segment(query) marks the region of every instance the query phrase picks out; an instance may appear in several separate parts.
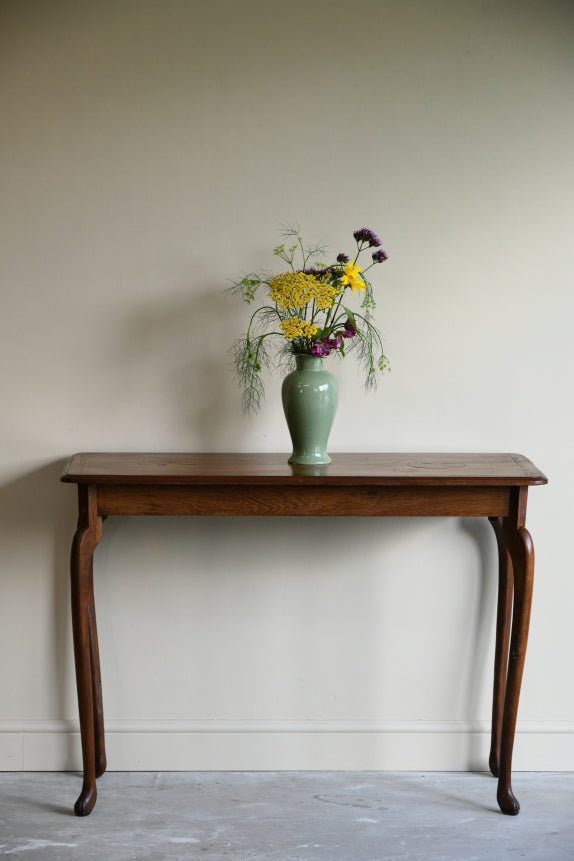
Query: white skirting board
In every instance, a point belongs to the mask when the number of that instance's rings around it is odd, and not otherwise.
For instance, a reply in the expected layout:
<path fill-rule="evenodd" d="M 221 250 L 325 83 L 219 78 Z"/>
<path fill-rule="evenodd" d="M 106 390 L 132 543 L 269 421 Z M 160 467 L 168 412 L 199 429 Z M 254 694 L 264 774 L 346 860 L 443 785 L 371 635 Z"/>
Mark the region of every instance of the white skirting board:
<path fill-rule="evenodd" d="M 206 771 L 313 770 L 378 770 L 451 771 L 488 770 L 489 738 L 490 729 L 486 722 L 465 722 L 299 721 L 111 721 L 106 724 L 106 749 L 109 769 L 135 771 L 176 770 Z M 80 739 L 77 724 L 61 721 L 32 721 L 23 723 L 0 723 L 0 771 L 73 771 L 81 769 Z M 518 722 L 514 748 L 513 769 L 519 771 L 574 771 L 574 723 Z"/>

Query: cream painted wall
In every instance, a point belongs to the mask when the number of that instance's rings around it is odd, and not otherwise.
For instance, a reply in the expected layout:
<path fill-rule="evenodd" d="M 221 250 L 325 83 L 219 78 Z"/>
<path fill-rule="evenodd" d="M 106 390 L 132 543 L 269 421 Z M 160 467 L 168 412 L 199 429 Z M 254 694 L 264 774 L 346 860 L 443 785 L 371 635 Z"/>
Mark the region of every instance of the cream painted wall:
<path fill-rule="evenodd" d="M 537 581 L 515 756 L 517 769 L 574 769 L 574 700 L 572 673 L 574 579 L 569 561 L 573 422 L 572 272 L 574 103 L 573 7 L 551 0 L 308 2 L 118 2 L 37 4 L 25 0 L 2 8 L 0 67 L 1 272 L 0 581 L 0 768 L 13 770 L 78 768 L 79 752 L 68 604 L 67 559 L 76 514 L 73 489 L 57 483 L 64 460 L 76 450 L 288 451 L 277 378 L 270 381 L 264 410 L 252 425 L 243 416 L 226 349 L 243 328 L 245 309 L 221 298 L 228 277 L 269 265 L 281 221 L 298 221 L 309 240 L 324 238 L 336 252 L 363 223 L 382 234 L 390 259 L 378 272 L 379 319 L 394 370 L 375 397 L 362 393 L 354 364 L 336 366 L 342 395 L 331 450 L 521 451 L 549 474 L 550 485 L 531 491 L 528 522 L 537 548 Z M 495 542 L 487 524 L 471 520 L 187 520 L 110 519 L 96 557 L 96 581 L 110 768 L 467 768 L 486 766 L 496 574 Z"/>

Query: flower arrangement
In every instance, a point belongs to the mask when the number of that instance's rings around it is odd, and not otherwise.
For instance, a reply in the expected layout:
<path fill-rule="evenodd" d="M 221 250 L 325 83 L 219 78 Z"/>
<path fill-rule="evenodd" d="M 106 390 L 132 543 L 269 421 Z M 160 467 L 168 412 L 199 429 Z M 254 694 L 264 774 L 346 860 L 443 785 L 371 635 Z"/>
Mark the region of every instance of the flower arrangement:
<path fill-rule="evenodd" d="M 264 394 L 262 367 L 271 367 L 272 358 L 288 360 L 298 353 L 322 358 L 334 353 L 342 358 L 352 350 L 356 350 L 364 376 L 365 389 L 376 388 L 379 375 L 389 368 L 389 363 L 384 353 L 381 334 L 373 323 L 373 312 L 376 306 L 372 285 L 365 275 L 372 267 L 385 261 L 387 256 L 377 235 L 367 227 L 354 231 L 356 247 L 353 257 L 339 252 L 334 263 L 326 264 L 321 261 L 326 252 L 324 245 L 305 246 L 298 227 L 285 227 L 281 233 L 287 240 L 274 248 L 274 255 L 287 264 L 288 270 L 275 275 L 252 273 L 233 283 L 227 292 L 240 297 L 248 304 L 255 302 L 259 288 L 265 289 L 265 300 L 251 315 L 246 334 L 235 342 L 233 349 L 235 369 L 242 391 L 242 408 L 251 415 L 259 410 Z M 361 297 L 360 310 L 352 310 L 346 302 L 356 291 Z M 358 262 L 360 254 L 371 249 L 371 261 L 364 269 Z M 269 346 L 269 341 L 277 343 L 274 353 Z"/>

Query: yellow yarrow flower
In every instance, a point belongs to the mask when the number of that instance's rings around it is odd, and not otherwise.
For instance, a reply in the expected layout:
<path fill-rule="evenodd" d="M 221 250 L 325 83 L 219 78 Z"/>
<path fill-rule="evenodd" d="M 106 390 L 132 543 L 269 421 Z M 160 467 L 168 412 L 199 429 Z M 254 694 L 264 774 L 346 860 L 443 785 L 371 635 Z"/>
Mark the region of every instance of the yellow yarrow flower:
<path fill-rule="evenodd" d="M 316 280 L 316 285 L 313 294 L 313 298 L 317 309 L 322 310 L 332 307 L 335 298 L 339 292 L 338 288 L 324 282 Z"/>
<path fill-rule="evenodd" d="M 287 273 L 282 273 L 272 278 L 269 283 L 269 292 L 270 298 L 276 302 L 279 308 L 285 309 L 290 308 L 304 308 L 310 299 L 315 280 L 312 276 L 305 275 L 304 273 L 292 272 Z"/>
<path fill-rule="evenodd" d="M 361 291 L 365 289 L 366 285 L 359 274 L 362 268 L 361 266 L 356 266 L 353 261 L 347 264 L 346 263 L 344 270 L 344 274 L 342 278 L 342 284 L 350 286 L 352 290 L 356 290 Z"/>
<path fill-rule="evenodd" d="M 301 272 L 286 272 L 273 277 L 269 283 L 269 297 L 276 302 L 280 309 L 296 308 L 304 309 L 309 302 L 314 300 L 317 308 L 322 309 L 331 307 L 338 290 L 325 282 L 312 275 Z"/>
<path fill-rule="evenodd" d="M 279 326 L 285 337 L 291 341 L 296 337 L 313 337 L 319 329 L 318 325 L 302 319 L 296 316 L 282 320 Z"/>

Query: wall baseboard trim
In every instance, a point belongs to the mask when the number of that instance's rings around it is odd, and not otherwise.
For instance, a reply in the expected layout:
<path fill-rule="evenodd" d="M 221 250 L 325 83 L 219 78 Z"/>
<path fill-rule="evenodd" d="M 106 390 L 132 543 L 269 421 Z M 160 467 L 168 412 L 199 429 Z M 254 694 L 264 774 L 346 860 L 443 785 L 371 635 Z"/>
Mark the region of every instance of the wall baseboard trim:
<path fill-rule="evenodd" d="M 258 720 L 143 720 L 110 720 L 106 722 L 106 743 L 110 770 L 188 770 L 197 771 L 232 770 L 381 770 L 450 771 L 487 770 L 490 727 L 488 721 L 413 721 L 407 722 L 326 720 L 316 721 Z M 75 771 L 81 768 L 80 740 L 77 721 L 0 721 L 0 771 Z M 574 722 L 524 721 L 517 726 L 513 765 L 516 771 L 574 771 Z"/>

